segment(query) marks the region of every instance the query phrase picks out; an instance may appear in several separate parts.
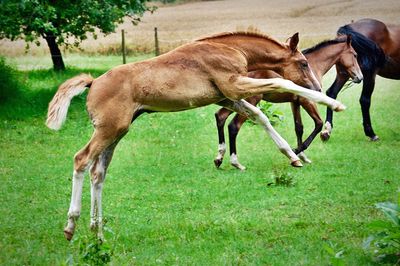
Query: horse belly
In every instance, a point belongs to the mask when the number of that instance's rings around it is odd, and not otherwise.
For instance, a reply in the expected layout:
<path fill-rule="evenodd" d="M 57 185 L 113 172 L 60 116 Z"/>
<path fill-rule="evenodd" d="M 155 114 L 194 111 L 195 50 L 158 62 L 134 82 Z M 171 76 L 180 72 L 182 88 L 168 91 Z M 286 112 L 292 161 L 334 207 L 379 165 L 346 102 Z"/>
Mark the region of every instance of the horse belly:
<path fill-rule="evenodd" d="M 144 109 L 154 111 L 161 111 L 165 112 L 186 110 L 208 105 L 218 102 L 223 99 L 223 95 L 212 83 L 204 74 L 186 70 L 176 71 L 171 71 L 171 69 L 166 72 L 163 70 L 156 73 L 157 78 L 155 78 L 150 82 L 143 83 L 138 89 L 139 93 L 135 100 L 141 103 Z"/>

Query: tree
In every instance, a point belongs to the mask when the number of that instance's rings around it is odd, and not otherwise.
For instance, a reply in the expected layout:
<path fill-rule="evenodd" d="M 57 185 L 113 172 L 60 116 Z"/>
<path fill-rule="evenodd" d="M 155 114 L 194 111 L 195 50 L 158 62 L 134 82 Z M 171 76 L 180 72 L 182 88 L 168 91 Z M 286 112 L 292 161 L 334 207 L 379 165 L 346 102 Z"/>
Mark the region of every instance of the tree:
<path fill-rule="evenodd" d="M 59 47 L 61 45 L 66 45 L 67 47 L 71 45 L 79 46 L 80 42 L 86 39 L 88 32 L 97 38 L 95 30 L 99 29 L 101 33 L 106 34 L 113 32 L 118 24 L 123 22 L 124 18 L 128 18 L 136 25 L 145 11 L 149 11 L 153 12 L 155 7 L 146 7 L 147 0 L 72 0 L 68 1 L 64 0 L 0 0 L 0 38 L 7 38 L 12 40 L 23 39 L 28 43 L 33 42 L 40 46 L 39 38 L 43 37 L 46 41 L 50 50 L 54 68 L 56 70 L 63 70 L 65 67 Z"/>

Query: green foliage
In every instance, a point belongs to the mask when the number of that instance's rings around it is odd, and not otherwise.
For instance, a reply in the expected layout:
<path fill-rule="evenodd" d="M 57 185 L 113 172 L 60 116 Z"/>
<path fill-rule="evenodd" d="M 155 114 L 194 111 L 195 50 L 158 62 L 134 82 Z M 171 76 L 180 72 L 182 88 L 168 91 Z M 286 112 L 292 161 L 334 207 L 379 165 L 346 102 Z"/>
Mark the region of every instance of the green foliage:
<path fill-rule="evenodd" d="M 323 248 L 326 254 L 328 254 L 329 258 L 329 264 L 333 266 L 344 266 L 346 265 L 344 261 L 344 249 L 338 249 L 336 245 L 330 242 L 323 244 Z"/>
<path fill-rule="evenodd" d="M 295 181 L 293 177 L 290 173 L 284 172 L 275 172 L 272 176 L 272 182 L 270 182 L 266 185 L 270 186 L 272 185 L 279 186 L 283 186 L 288 187 L 293 186 L 295 185 Z"/>
<path fill-rule="evenodd" d="M 19 94 L 22 86 L 16 71 L 10 66 L 6 64 L 4 58 L 0 58 L 0 103 L 3 103 L 11 99 L 18 97 Z"/>
<path fill-rule="evenodd" d="M 98 28 L 104 34 L 110 33 L 114 31 L 117 24 L 121 23 L 126 16 L 134 23 L 137 23 L 144 12 L 155 10 L 146 6 L 146 0 L 105 0 L 101 1 L 89 0 L 58 1 L 22 0 L 17 1 L 13 0 L 2 0 L 0 3 L 0 38 L 8 38 L 12 40 L 22 38 L 29 43 L 35 41 L 39 45 L 38 37 L 57 36 L 57 44 L 70 44 L 68 37 L 74 37 L 74 45 L 78 45 L 83 40 L 87 38 L 87 33 L 92 33 L 96 38 L 95 29 Z"/>
<path fill-rule="evenodd" d="M 396 265 L 400 264 L 400 194 L 399 192 L 398 200 L 397 204 L 389 202 L 380 203 L 376 204 L 376 208 L 380 210 L 384 214 L 387 219 L 385 220 L 377 220 L 369 224 L 369 228 L 373 229 L 375 233 L 369 236 L 363 243 L 364 249 L 371 251 L 375 257 L 378 261 L 383 262 L 395 263 Z"/>
<path fill-rule="evenodd" d="M 269 118 L 270 122 L 273 126 L 276 125 L 277 125 L 284 120 L 284 116 L 283 112 L 278 109 L 277 106 L 272 103 L 265 101 L 260 101 L 257 105 L 258 108 Z M 250 123 L 253 124 L 255 123 L 250 120 L 246 120 Z"/>

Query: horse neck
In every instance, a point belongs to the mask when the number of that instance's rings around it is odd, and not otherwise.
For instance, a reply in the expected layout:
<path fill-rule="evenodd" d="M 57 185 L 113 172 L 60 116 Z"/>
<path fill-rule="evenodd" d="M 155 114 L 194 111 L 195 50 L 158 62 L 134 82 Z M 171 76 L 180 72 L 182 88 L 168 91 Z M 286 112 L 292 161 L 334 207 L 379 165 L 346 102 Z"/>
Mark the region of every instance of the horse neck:
<path fill-rule="evenodd" d="M 343 52 L 344 48 L 345 42 L 341 43 L 331 44 L 306 54 L 304 54 L 307 59 L 312 67 L 314 73 L 321 82 L 323 74 L 324 76 L 334 64 L 336 64 L 340 57 L 341 52 Z"/>
<path fill-rule="evenodd" d="M 265 69 L 278 70 L 281 66 L 282 61 L 285 57 L 285 53 L 287 53 L 287 49 L 281 44 L 271 39 L 261 37 L 253 36 L 249 36 L 233 35 L 231 36 L 225 36 L 222 38 L 209 39 L 209 41 L 225 44 L 232 48 L 239 50 L 242 54 L 246 57 L 248 65 L 248 71 L 254 71 L 260 69 Z"/>

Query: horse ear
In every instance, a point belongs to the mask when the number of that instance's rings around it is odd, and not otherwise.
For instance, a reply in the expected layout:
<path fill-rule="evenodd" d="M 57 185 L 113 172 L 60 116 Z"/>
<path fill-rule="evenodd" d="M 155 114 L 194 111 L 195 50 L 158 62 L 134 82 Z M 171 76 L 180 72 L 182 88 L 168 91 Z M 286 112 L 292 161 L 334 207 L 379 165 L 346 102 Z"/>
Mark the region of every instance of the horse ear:
<path fill-rule="evenodd" d="M 292 51 L 293 52 L 294 52 L 298 49 L 297 48 L 299 41 L 299 34 L 298 32 L 296 33 L 291 37 L 290 36 L 289 42 L 289 46 Z"/>
<path fill-rule="evenodd" d="M 346 41 L 348 45 L 350 45 L 352 40 L 352 36 L 351 35 L 347 35 L 347 40 Z"/>

